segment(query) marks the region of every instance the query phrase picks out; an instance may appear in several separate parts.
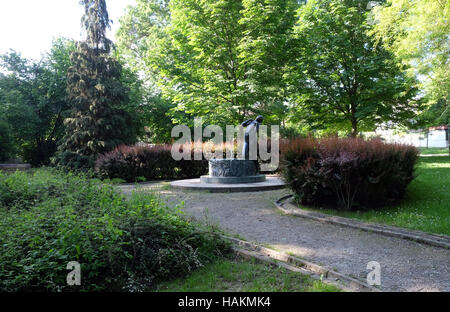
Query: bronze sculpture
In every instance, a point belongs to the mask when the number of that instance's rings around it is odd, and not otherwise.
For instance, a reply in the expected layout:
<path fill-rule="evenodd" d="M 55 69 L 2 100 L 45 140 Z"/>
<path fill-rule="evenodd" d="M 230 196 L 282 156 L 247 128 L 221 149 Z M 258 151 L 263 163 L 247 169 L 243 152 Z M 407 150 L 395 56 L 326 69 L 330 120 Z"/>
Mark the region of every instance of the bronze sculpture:
<path fill-rule="evenodd" d="M 251 119 L 249 119 L 245 121 L 241 124 L 241 126 L 246 127 L 245 134 L 244 143 L 242 153 L 242 157 L 243 155 L 244 159 L 249 159 L 249 144 L 250 136 L 252 136 L 256 140 L 259 129 L 259 125 L 261 125 L 263 120 L 263 118 L 260 114 L 259 116 L 257 116 L 255 120 Z"/>

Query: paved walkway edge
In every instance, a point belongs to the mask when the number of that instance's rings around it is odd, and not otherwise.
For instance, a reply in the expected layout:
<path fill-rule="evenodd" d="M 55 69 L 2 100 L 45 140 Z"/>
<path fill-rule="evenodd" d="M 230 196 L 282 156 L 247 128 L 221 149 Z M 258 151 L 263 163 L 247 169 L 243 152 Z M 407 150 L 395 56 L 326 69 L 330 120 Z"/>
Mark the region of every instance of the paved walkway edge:
<path fill-rule="evenodd" d="M 273 263 L 289 270 L 302 273 L 310 276 L 313 278 L 321 280 L 326 283 L 334 285 L 344 290 L 350 291 L 369 292 L 380 292 L 381 290 L 359 280 L 337 272 L 326 267 L 280 252 L 261 246 L 257 244 L 241 240 L 233 237 L 223 236 L 226 239 L 233 243 L 236 247 L 233 248 L 235 253 L 241 256 L 249 258 L 254 258 L 258 260 Z"/>
<path fill-rule="evenodd" d="M 13 172 L 17 170 L 22 171 L 28 170 L 31 169 L 31 165 L 29 164 L 0 164 L 0 171 L 3 170 L 9 172 Z"/>
<path fill-rule="evenodd" d="M 419 231 L 408 230 L 402 228 L 378 224 L 362 222 L 360 221 L 342 217 L 329 215 L 317 212 L 309 211 L 301 209 L 296 206 L 289 201 L 292 197 L 292 195 L 288 195 L 281 198 L 275 202 L 276 207 L 286 214 L 310 219 L 321 222 L 354 228 L 387 236 L 406 239 L 433 246 L 450 249 L 450 237 L 445 235 L 432 234 Z"/>

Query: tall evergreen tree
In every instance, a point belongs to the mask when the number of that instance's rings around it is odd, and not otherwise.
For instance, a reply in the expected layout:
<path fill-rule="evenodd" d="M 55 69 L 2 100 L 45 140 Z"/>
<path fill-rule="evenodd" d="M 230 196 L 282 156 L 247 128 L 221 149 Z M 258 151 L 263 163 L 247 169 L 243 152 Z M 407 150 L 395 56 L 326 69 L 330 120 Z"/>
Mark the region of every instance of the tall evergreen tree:
<path fill-rule="evenodd" d="M 66 134 L 59 148 L 60 152 L 56 160 L 59 164 L 76 169 L 83 169 L 92 168 L 97 155 L 111 150 L 121 144 L 132 144 L 136 139 L 136 132 L 130 115 L 120 107 L 128 100 L 127 90 L 121 82 L 122 69 L 120 63 L 111 56 L 110 51 L 113 43 L 106 37 L 106 32 L 110 25 L 105 0 L 83 0 L 79 3 L 85 7 L 85 13 L 82 19 L 82 25 L 86 32 L 86 41 L 78 43 L 78 50 L 71 55 L 72 66 L 68 72 L 68 97 L 71 104 L 71 116 L 65 120 Z"/>

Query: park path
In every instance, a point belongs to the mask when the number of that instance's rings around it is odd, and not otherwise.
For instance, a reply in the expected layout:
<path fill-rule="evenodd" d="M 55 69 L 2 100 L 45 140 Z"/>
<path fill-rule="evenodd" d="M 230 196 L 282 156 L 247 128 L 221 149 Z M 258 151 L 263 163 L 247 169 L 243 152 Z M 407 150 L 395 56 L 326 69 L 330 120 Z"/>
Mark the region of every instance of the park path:
<path fill-rule="evenodd" d="M 450 250 L 423 244 L 412 241 L 365 232 L 355 229 L 282 214 L 276 207 L 273 202 L 289 192 L 285 190 L 241 193 L 212 193 L 192 191 L 171 190 L 167 183 L 146 183 L 137 187 L 141 190 L 154 191 L 172 206 L 184 201 L 184 212 L 200 221 L 206 221 L 219 226 L 230 233 L 250 241 L 256 242 L 330 268 L 336 271 L 365 281 L 368 272 L 366 268 L 368 261 L 378 261 L 381 266 L 381 289 L 385 291 L 450 291 Z M 135 189 L 135 185 L 122 185 L 118 187 L 126 194 Z"/>

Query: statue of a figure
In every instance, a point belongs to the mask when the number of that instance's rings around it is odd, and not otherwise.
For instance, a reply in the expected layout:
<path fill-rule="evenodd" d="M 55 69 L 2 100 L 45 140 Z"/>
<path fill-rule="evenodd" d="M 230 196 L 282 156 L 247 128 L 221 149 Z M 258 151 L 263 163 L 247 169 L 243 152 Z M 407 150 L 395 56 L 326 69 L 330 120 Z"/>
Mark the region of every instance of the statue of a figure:
<path fill-rule="evenodd" d="M 249 143 L 250 135 L 253 139 L 257 139 L 257 134 L 259 130 L 259 126 L 262 122 L 264 118 L 260 115 L 258 116 L 257 116 L 255 120 L 251 119 L 244 121 L 241 125 L 241 126 L 246 127 L 245 134 L 245 139 L 242 152 L 244 159 L 249 159 Z"/>

